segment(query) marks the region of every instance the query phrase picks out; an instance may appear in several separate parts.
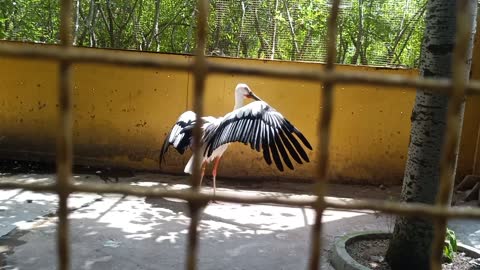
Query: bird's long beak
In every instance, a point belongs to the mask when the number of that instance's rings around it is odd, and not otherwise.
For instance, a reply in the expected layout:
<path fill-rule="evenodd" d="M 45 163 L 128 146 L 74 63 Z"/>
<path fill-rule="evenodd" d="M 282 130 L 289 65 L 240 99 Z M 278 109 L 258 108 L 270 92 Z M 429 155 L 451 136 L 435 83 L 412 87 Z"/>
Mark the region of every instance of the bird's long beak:
<path fill-rule="evenodd" d="M 261 99 L 257 96 L 256 96 L 251 90 L 247 96 L 249 98 L 251 98 L 257 101 L 261 101 Z"/>

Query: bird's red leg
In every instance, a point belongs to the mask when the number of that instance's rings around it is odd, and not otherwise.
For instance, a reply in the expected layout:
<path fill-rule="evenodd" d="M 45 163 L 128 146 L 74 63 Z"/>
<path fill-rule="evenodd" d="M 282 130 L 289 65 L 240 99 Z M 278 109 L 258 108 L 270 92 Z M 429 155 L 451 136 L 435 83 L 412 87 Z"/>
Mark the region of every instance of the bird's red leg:
<path fill-rule="evenodd" d="M 215 197 L 216 185 L 216 178 L 218 165 L 221 157 L 217 157 L 215 160 L 215 161 L 212 173 L 213 177 L 213 194 Z"/>

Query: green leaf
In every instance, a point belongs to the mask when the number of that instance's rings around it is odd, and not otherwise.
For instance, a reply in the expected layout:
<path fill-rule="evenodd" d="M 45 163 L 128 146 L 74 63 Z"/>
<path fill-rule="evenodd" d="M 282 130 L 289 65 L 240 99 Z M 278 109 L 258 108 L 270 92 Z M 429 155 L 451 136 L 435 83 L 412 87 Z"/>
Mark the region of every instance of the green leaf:
<path fill-rule="evenodd" d="M 450 243 L 448 241 L 445 246 L 444 245 L 443 254 L 444 256 L 446 261 L 449 263 L 451 263 L 453 261 L 454 253 L 453 249 Z"/>
<path fill-rule="evenodd" d="M 453 252 L 457 252 L 457 245 L 456 236 L 453 230 L 451 230 L 447 228 L 447 241 L 451 244 Z"/>
<path fill-rule="evenodd" d="M 443 255 L 445 259 L 449 263 L 453 261 L 454 256 L 457 251 L 457 245 L 456 236 L 453 230 L 451 230 L 447 228 L 445 239 L 445 245 L 443 251 Z"/>

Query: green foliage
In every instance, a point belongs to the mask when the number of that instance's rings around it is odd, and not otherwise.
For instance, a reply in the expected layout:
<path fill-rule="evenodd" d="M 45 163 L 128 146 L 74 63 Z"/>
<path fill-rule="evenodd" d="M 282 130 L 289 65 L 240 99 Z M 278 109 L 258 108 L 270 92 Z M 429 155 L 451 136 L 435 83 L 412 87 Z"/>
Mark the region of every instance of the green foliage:
<path fill-rule="evenodd" d="M 323 61 L 326 55 L 327 22 L 329 14 L 331 0 L 210 0 L 209 35 L 206 53 L 245 58 L 262 58 L 303 61 Z M 192 53 L 195 46 L 196 16 L 196 0 L 74 0 L 74 44 L 80 46 L 175 53 Z M 424 24 L 423 18 L 426 0 L 343 0 L 338 21 L 337 52 L 337 63 L 418 67 Z M 49 43 L 59 43 L 59 0 L 0 0 L 0 39 Z"/>
<path fill-rule="evenodd" d="M 56 43 L 58 40 L 59 18 L 59 7 L 58 0 L 0 0 L 0 39 L 4 39 L 24 41 L 33 41 L 39 43 Z"/>
<path fill-rule="evenodd" d="M 455 232 L 447 228 L 447 230 L 445 244 L 443 251 L 443 256 L 446 262 L 451 263 L 453 260 L 454 256 L 457 251 L 457 244 Z"/>

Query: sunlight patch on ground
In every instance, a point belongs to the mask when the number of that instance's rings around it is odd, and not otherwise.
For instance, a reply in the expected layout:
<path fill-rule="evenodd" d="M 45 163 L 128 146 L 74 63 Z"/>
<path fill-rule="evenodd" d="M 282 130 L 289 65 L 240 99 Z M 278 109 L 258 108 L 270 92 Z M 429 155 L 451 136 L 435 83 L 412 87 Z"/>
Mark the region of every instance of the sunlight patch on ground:
<path fill-rule="evenodd" d="M 157 237 L 157 240 L 156 238 L 155 242 L 160 243 L 164 242 L 162 241 L 167 241 L 172 244 L 178 243 L 177 242 L 179 237 L 178 232 L 168 232 L 167 235 Z"/>
<path fill-rule="evenodd" d="M 187 231 L 183 229 L 189 224 L 188 212 L 185 201 L 168 198 L 145 198 L 129 196 L 74 193 L 69 199 L 69 208 L 78 208 L 69 215 L 69 219 L 81 221 L 87 219 L 97 221 L 107 228 L 121 229 L 129 239 L 141 240 L 151 238 L 158 242 L 177 243 L 179 235 L 184 235 Z M 225 203 L 211 203 L 205 208 L 199 228 L 202 233 L 201 237 L 217 237 L 220 233 L 224 238 L 229 238 L 236 234 L 241 234 L 247 237 L 263 234 L 267 234 L 307 227 L 313 224 L 315 213 L 314 209 L 269 205 L 256 205 Z M 10 198 L 2 206 L 7 207 L 12 203 L 32 206 L 45 205 L 53 212 L 59 199 L 55 194 L 38 193 L 16 190 L 2 191 L 3 198 Z M 219 188 L 217 189 L 229 195 L 261 196 L 283 198 L 315 198 L 315 196 L 277 192 L 243 190 L 223 188 Z M 131 186 L 158 187 L 173 190 L 188 189 L 189 185 L 181 183 L 170 183 L 158 182 L 153 179 L 143 179 L 143 181 L 130 182 Z M 329 222 L 345 218 L 349 218 L 365 214 L 367 213 L 326 210 L 323 217 L 323 222 Z M 54 176 L 47 177 L 36 175 L 23 175 L 15 180 L 31 182 L 53 182 Z M 92 181 L 96 181 L 95 176 L 76 176 L 74 178 L 76 183 Z M 32 227 L 32 222 L 23 220 L 13 224 L 22 229 L 28 229 Z M 168 224 L 178 224 L 173 227 L 169 225 L 169 231 L 154 235 L 152 232 Z M 202 186 L 201 191 L 210 194 L 213 190 L 208 186 Z M 329 197 L 336 200 L 350 200 L 345 198 Z M 94 236 L 96 231 L 91 231 L 89 235 Z M 49 226 L 53 224 L 42 224 L 38 226 Z M 31 200 L 34 204 L 24 203 Z"/>
<path fill-rule="evenodd" d="M 153 237 L 152 233 L 148 232 L 150 233 L 136 234 L 127 235 L 125 236 L 127 239 L 142 240 L 146 239 L 151 238 Z"/>
<path fill-rule="evenodd" d="M 13 181 L 21 183 L 40 183 L 44 184 L 51 183 L 55 180 L 55 175 L 49 174 L 24 174 L 20 175 L 1 175 L 1 177 L 0 181 Z"/>
<path fill-rule="evenodd" d="M 111 260 L 113 256 L 109 255 L 107 256 L 103 256 L 99 258 L 91 259 L 89 259 L 85 261 L 83 269 L 86 270 L 88 270 L 93 269 L 93 265 L 96 263 L 101 262 L 107 262 Z"/>
<path fill-rule="evenodd" d="M 132 186 L 136 186 L 149 187 L 157 186 L 160 184 L 157 182 L 138 182 L 134 183 L 131 183 Z"/>
<path fill-rule="evenodd" d="M 476 231 L 470 234 L 469 233 L 469 238 L 472 243 L 476 248 L 480 248 L 480 229 Z"/>
<path fill-rule="evenodd" d="M 226 222 L 227 221 L 238 226 L 246 227 L 253 226 L 258 229 L 271 231 L 280 230 L 288 230 L 308 226 L 313 221 L 314 213 L 312 209 L 305 209 L 293 208 L 269 205 L 249 205 L 227 204 L 217 204 L 213 205 L 209 205 L 205 210 L 205 214 L 219 219 L 218 221 Z"/>
<path fill-rule="evenodd" d="M 223 224 L 229 224 L 238 228 L 248 229 L 250 227 L 255 227 L 258 235 L 258 230 L 263 230 L 272 232 L 274 231 L 291 230 L 308 226 L 313 225 L 315 214 L 315 210 L 308 208 L 298 208 L 269 205 L 249 205 L 229 204 L 224 203 L 220 204 L 212 204 L 207 207 L 204 214 L 208 215 L 211 220 L 223 222 L 219 226 L 226 226 Z M 352 212 L 329 210 L 325 210 L 322 221 L 329 222 L 345 218 L 349 218 L 368 214 L 361 212 Z"/>
<path fill-rule="evenodd" d="M 153 237 L 151 232 L 155 230 L 156 227 L 168 222 L 175 221 L 181 221 L 180 224 L 188 224 L 189 218 L 181 213 L 177 213 L 171 209 L 159 207 L 154 207 L 149 203 L 145 203 L 145 198 L 131 197 L 124 197 L 116 195 L 104 196 L 101 201 L 97 201 L 93 204 L 87 207 L 78 210 L 71 214 L 70 219 L 75 220 L 93 219 L 103 224 L 107 227 L 119 229 L 128 234 L 127 238 L 139 240 Z"/>
<path fill-rule="evenodd" d="M 330 210 L 325 210 L 323 214 L 322 221 L 323 222 L 330 222 L 342 219 L 355 217 L 364 215 L 369 214 L 368 212 L 352 211 L 348 211 Z"/>
<path fill-rule="evenodd" d="M 206 228 L 213 230 L 222 230 L 237 231 L 241 231 L 241 230 L 238 225 L 229 224 L 224 222 L 220 222 L 212 220 L 202 220 L 200 225 L 199 228 L 200 231 L 204 231 L 205 227 Z"/>
<path fill-rule="evenodd" d="M 97 235 L 100 233 L 96 231 L 91 231 L 86 233 L 85 232 L 84 236 L 90 236 Z"/>

